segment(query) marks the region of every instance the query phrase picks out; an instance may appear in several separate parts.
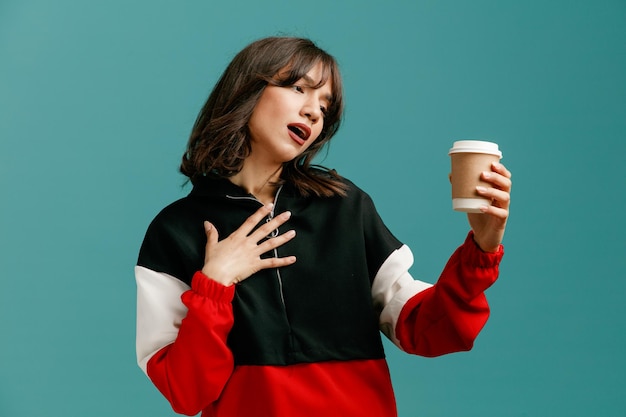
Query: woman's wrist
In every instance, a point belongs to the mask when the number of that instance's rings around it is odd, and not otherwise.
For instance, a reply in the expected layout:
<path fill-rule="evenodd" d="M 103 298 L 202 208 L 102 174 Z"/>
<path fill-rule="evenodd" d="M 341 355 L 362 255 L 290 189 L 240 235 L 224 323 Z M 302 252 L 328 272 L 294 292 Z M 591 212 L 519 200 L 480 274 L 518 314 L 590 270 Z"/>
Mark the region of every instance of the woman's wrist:
<path fill-rule="evenodd" d="M 478 239 L 477 238 L 476 234 L 474 232 L 473 236 L 473 240 L 477 247 L 482 251 L 486 253 L 495 253 L 499 251 L 500 247 L 500 242 L 496 243 L 492 242 L 483 242 Z"/>
<path fill-rule="evenodd" d="M 236 282 L 234 278 L 227 277 L 227 274 L 221 273 L 210 268 L 209 269 L 206 264 L 201 271 L 207 278 L 227 287 L 232 285 Z"/>

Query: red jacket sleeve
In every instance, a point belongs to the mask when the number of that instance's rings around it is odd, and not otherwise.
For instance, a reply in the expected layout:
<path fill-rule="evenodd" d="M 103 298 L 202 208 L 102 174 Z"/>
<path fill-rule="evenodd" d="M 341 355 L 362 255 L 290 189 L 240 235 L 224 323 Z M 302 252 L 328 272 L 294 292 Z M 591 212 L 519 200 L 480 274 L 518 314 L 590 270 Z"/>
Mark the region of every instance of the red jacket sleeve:
<path fill-rule="evenodd" d="M 234 286 L 226 287 L 197 272 L 192 279 L 191 290 L 184 292 L 181 297 L 183 303 L 188 309 L 187 316 L 182 320 L 176 340 L 155 353 L 148 362 L 147 367 L 148 376 L 159 390 L 168 400 L 175 412 L 194 416 L 218 398 L 233 370 L 234 364 L 232 354 L 226 344 L 227 337 L 233 325 L 232 300 L 234 296 Z"/>
<path fill-rule="evenodd" d="M 470 232 L 465 242 L 452 255 L 435 285 L 418 293 L 409 299 L 401 310 L 396 327 L 396 336 L 401 345 L 402 349 L 410 353 L 431 357 L 458 351 L 470 350 L 478 334 L 484 326 L 489 316 L 489 308 L 484 291 L 492 285 L 498 277 L 500 261 L 503 255 L 503 246 L 495 253 L 485 253 L 476 245 Z"/>

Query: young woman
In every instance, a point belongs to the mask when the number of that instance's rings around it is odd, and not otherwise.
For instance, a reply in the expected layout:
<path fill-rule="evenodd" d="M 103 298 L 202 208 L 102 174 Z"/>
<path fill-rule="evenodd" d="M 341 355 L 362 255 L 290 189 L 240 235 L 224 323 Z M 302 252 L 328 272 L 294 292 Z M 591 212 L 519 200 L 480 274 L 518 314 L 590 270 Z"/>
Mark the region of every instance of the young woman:
<path fill-rule="evenodd" d="M 378 215 L 369 196 L 333 171 L 312 166 L 312 159 L 339 128 L 343 105 L 341 77 L 335 60 L 307 39 L 265 38 L 249 45 L 234 58 L 212 91 L 195 124 L 180 169 L 193 182 L 192 193 L 162 210 L 150 225 L 140 251 L 136 272 L 138 292 L 137 353 L 139 365 L 179 414 L 217 416 L 396 416 L 396 406 L 381 340 L 380 330 L 403 351 L 428 357 L 470 349 L 490 312 L 483 292 L 496 280 L 509 204 L 510 174 L 500 163 L 482 175 L 493 187 L 477 191 L 494 202 L 483 213 L 469 216 L 471 230 L 463 244 L 454 252 L 435 285 L 415 280 L 407 272 L 412 263 L 412 252 L 392 235 Z"/>

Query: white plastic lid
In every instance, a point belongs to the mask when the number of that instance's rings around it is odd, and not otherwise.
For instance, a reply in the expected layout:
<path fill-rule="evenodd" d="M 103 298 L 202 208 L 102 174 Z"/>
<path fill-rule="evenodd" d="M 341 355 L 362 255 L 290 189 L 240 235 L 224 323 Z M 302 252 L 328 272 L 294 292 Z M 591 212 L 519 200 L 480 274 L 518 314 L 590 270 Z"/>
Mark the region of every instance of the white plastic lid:
<path fill-rule="evenodd" d="M 449 154 L 458 153 L 480 153 L 496 155 L 502 158 L 502 152 L 500 151 L 497 143 L 485 141 L 473 140 L 462 140 L 460 141 L 456 141 L 453 143 L 453 147 L 449 150 Z"/>

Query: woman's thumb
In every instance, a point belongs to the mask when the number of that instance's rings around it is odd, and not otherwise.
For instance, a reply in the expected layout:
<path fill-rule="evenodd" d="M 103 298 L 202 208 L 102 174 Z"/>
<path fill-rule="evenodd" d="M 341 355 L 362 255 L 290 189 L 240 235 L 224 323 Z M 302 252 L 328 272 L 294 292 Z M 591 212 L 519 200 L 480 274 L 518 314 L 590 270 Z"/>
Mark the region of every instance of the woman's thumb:
<path fill-rule="evenodd" d="M 207 238 L 207 243 L 213 243 L 217 242 L 218 238 L 218 233 L 216 229 L 210 222 L 205 220 L 203 224 L 204 224 L 204 228 Z"/>

